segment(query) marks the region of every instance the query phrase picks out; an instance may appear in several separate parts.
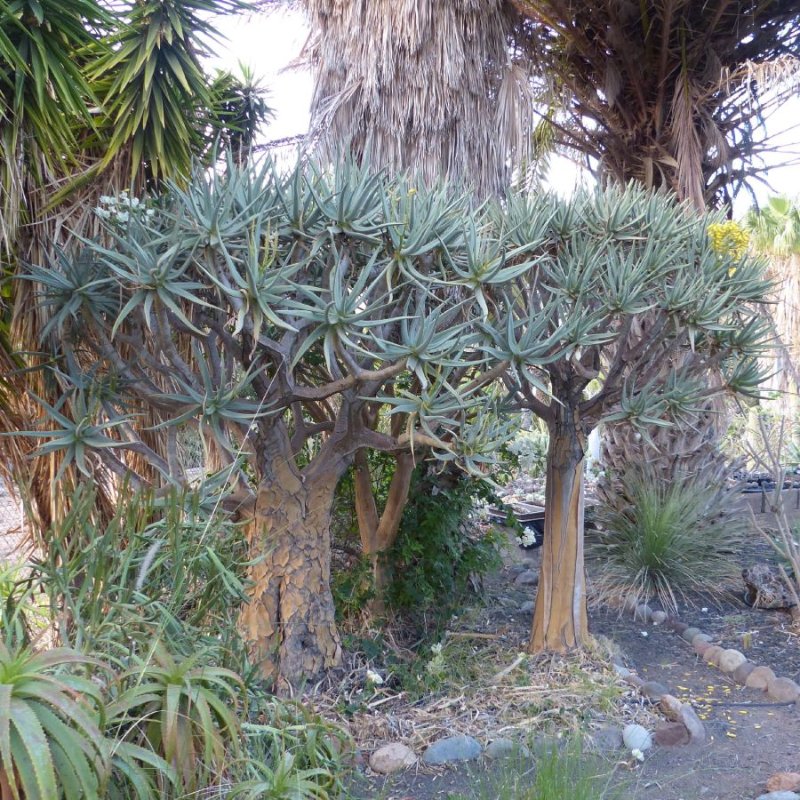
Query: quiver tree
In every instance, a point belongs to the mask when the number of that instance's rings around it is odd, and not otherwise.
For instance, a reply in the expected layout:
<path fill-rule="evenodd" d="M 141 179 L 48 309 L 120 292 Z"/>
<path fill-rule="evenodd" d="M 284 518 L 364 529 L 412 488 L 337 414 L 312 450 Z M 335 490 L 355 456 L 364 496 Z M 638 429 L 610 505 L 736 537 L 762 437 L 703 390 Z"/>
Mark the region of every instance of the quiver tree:
<path fill-rule="evenodd" d="M 195 429 L 225 468 L 231 493 L 226 502 L 250 521 L 249 601 L 239 622 L 253 659 L 267 678 L 298 682 L 338 663 L 340 654 L 331 593 L 329 524 L 335 485 L 360 450 L 372 448 L 402 455 L 424 446 L 446 459 L 459 449 L 463 463 L 476 470 L 495 446 L 492 418 L 484 414 L 483 387 L 503 370 L 482 352 L 475 320 L 485 315 L 480 282 L 520 277 L 528 268 L 522 249 L 508 254 L 502 232 L 485 213 L 473 211 L 469 198 L 440 191 L 418 192 L 401 180 L 390 181 L 345 166 L 325 176 L 301 167 L 282 177 L 268 164 L 259 170 L 229 168 L 225 175 L 197 175 L 185 189 L 176 187 L 157 215 L 137 214 L 111 231 L 113 247 L 88 242 L 82 257 L 32 269 L 29 277 L 46 288 L 42 300 L 52 315 L 51 331 L 61 342 L 59 369 L 71 379 L 70 406 L 47 407 L 53 430 L 34 433 L 49 439 L 39 453 L 57 452 L 88 475 L 98 463 L 137 487 L 148 480 L 133 468 L 142 459 L 156 469 L 162 487 L 187 481 L 176 440 L 183 425 Z M 139 402 L 156 409 L 168 445 L 164 456 L 149 446 L 135 412 Z M 381 406 L 403 424 L 381 425 Z M 514 267 L 502 265 L 508 255 L 515 258 Z"/>
<path fill-rule="evenodd" d="M 583 472 L 586 438 L 598 422 L 626 420 L 646 438 L 651 426 L 664 427 L 699 408 L 710 396 L 725 392 L 754 393 L 761 376 L 756 359 L 766 346 L 768 328 L 757 307 L 768 289 L 760 264 L 746 257 L 714 251 L 707 233 L 707 220 L 698 220 L 693 211 L 665 197 L 630 188 L 581 195 L 568 202 L 510 198 L 506 216 L 512 242 L 534 244 L 525 255 L 536 262 L 523 283 L 505 288 L 506 324 L 488 328 L 492 358 L 511 363 L 506 380 L 514 406 L 532 411 L 547 423 L 550 437 L 546 473 L 546 511 L 543 557 L 530 646 L 532 651 L 564 650 L 584 644 L 587 636 L 583 549 Z M 695 363 L 722 376 L 717 384 L 705 383 L 692 368 Z M 664 364 L 680 364 L 680 368 L 664 371 Z"/>

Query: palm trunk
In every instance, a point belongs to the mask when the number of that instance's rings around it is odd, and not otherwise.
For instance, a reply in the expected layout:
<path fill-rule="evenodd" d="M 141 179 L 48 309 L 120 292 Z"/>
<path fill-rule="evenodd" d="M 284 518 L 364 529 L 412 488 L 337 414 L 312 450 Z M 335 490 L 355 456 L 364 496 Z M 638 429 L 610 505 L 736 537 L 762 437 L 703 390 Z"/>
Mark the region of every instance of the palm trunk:
<path fill-rule="evenodd" d="M 556 416 L 549 426 L 550 438 L 546 479 L 546 514 L 541 572 L 535 606 L 529 651 L 535 653 L 545 651 L 563 652 L 586 644 L 588 635 L 585 589 L 583 540 L 584 515 L 583 486 L 584 451 L 581 434 L 572 410 L 565 408 L 556 412 Z"/>
<path fill-rule="evenodd" d="M 334 619 L 334 605 L 330 585 L 330 517 L 337 474 L 332 473 L 329 480 L 316 480 L 307 488 L 299 476 L 284 463 L 283 467 L 262 483 L 259 489 L 254 520 L 249 535 L 251 565 L 248 571 L 250 602 L 242 610 L 239 623 L 242 634 L 248 644 L 249 654 L 265 679 L 280 686 L 295 685 L 341 663 L 341 649 Z"/>

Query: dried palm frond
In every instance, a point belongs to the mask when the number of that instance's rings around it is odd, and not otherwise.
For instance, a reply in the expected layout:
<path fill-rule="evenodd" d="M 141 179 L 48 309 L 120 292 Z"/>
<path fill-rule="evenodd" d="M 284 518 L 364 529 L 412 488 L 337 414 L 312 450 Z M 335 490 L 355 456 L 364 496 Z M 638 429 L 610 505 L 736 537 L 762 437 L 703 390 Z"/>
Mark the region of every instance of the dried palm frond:
<path fill-rule="evenodd" d="M 332 157 L 347 150 L 357 159 L 393 170 L 412 169 L 428 182 L 445 175 L 472 185 L 481 196 L 500 191 L 508 184 L 511 162 L 528 159 L 532 108 L 528 72 L 512 58 L 509 41 L 514 15 L 502 0 L 455 0 L 445 3 L 420 0 L 397 2 L 306 0 L 315 35 L 309 52 L 316 71 L 316 86 L 312 106 L 312 138 L 318 148 Z"/>

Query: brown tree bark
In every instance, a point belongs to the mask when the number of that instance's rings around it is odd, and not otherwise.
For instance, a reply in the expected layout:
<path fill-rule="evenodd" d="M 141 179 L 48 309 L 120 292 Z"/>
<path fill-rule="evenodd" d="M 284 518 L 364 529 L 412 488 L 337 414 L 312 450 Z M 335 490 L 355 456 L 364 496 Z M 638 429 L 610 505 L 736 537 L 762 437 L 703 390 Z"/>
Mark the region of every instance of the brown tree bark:
<path fill-rule="evenodd" d="M 583 548 L 584 510 L 583 494 L 584 438 L 573 408 L 558 407 L 549 423 L 550 438 L 546 479 L 546 513 L 541 571 L 534 613 L 529 651 L 535 653 L 546 651 L 563 652 L 586 644 L 588 637 Z"/>
<path fill-rule="evenodd" d="M 306 483 L 288 459 L 278 459 L 259 487 L 254 516 L 248 535 L 251 564 L 248 570 L 250 601 L 242 610 L 239 621 L 240 630 L 247 643 L 250 657 L 259 668 L 263 677 L 278 687 L 295 686 L 341 663 L 341 649 L 334 618 L 334 605 L 330 585 L 330 519 L 334 490 L 339 477 L 335 470 Z"/>
<path fill-rule="evenodd" d="M 409 492 L 414 466 L 413 454 L 408 452 L 398 453 L 395 457 L 395 467 L 383 512 L 379 516 L 374 494 L 372 478 L 366 450 L 362 449 L 355 454 L 355 498 L 360 537 L 364 554 L 370 558 L 373 575 L 374 596 L 370 609 L 373 614 L 381 615 L 385 610 L 385 594 L 388 581 L 386 553 L 395 542 Z"/>

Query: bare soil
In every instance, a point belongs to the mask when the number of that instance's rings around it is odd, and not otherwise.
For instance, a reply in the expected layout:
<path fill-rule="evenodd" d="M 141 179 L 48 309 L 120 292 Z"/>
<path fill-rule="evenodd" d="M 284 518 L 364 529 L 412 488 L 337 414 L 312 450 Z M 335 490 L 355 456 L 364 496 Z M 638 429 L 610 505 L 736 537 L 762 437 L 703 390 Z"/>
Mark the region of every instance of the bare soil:
<path fill-rule="evenodd" d="M 646 680 L 657 680 L 683 701 L 691 703 L 706 725 L 707 741 L 701 746 L 653 747 L 640 765 L 623 750 L 601 751 L 599 767 L 617 791 L 611 796 L 633 800 L 753 800 L 765 791 L 766 780 L 778 771 L 800 771 L 800 708 L 773 703 L 764 692 L 738 686 L 729 677 L 697 657 L 691 646 L 666 627 L 639 622 L 615 609 L 597 608 L 590 611 L 590 630 L 601 642 L 606 638 L 626 666 Z M 743 585 L 733 582 L 722 601 L 700 595 L 690 596 L 680 610 L 680 619 L 712 635 L 717 643 L 743 651 L 751 662 L 771 667 L 777 674 L 800 682 L 800 638 L 787 611 L 767 611 L 748 607 L 742 602 Z M 354 784 L 354 797 L 387 800 L 432 800 L 436 798 L 492 798 L 491 782 L 500 780 L 509 767 L 484 760 L 447 768 L 418 767 L 387 779 L 366 773 Z M 514 586 L 513 563 L 528 560 L 538 569 L 538 553 L 510 547 L 503 570 L 487 582 L 483 632 L 502 637 L 511 654 L 522 648 L 529 634 L 531 614 L 520 612 L 521 603 L 535 596 L 535 590 Z M 639 696 L 629 692 L 614 707 L 620 718 L 609 721 L 621 727 L 634 719 L 651 728 L 660 723 L 660 712 Z M 761 561 L 776 562 L 775 552 L 755 533 L 740 552 L 741 567 Z M 578 728 L 589 739 L 603 724 L 603 719 L 590 716 Z M 749 497 L 761 523 L 771 524 L 770 512 L 760 515 L 761 497 Z M 793 515 L 800 521 L 793 494 L 785 493 Z M 531 680 L 535 681 L 537 668 L 546 669 L 545 663 L 531 665 Z M 481 744 L 494 736 L 488 723 Z M 515 764 L 516 770 L 535 769 L 534 764 Z M 550 726 L 548 736 L 559 736 Z M 479 696 L 467 702 L 480 704 Z"/>

